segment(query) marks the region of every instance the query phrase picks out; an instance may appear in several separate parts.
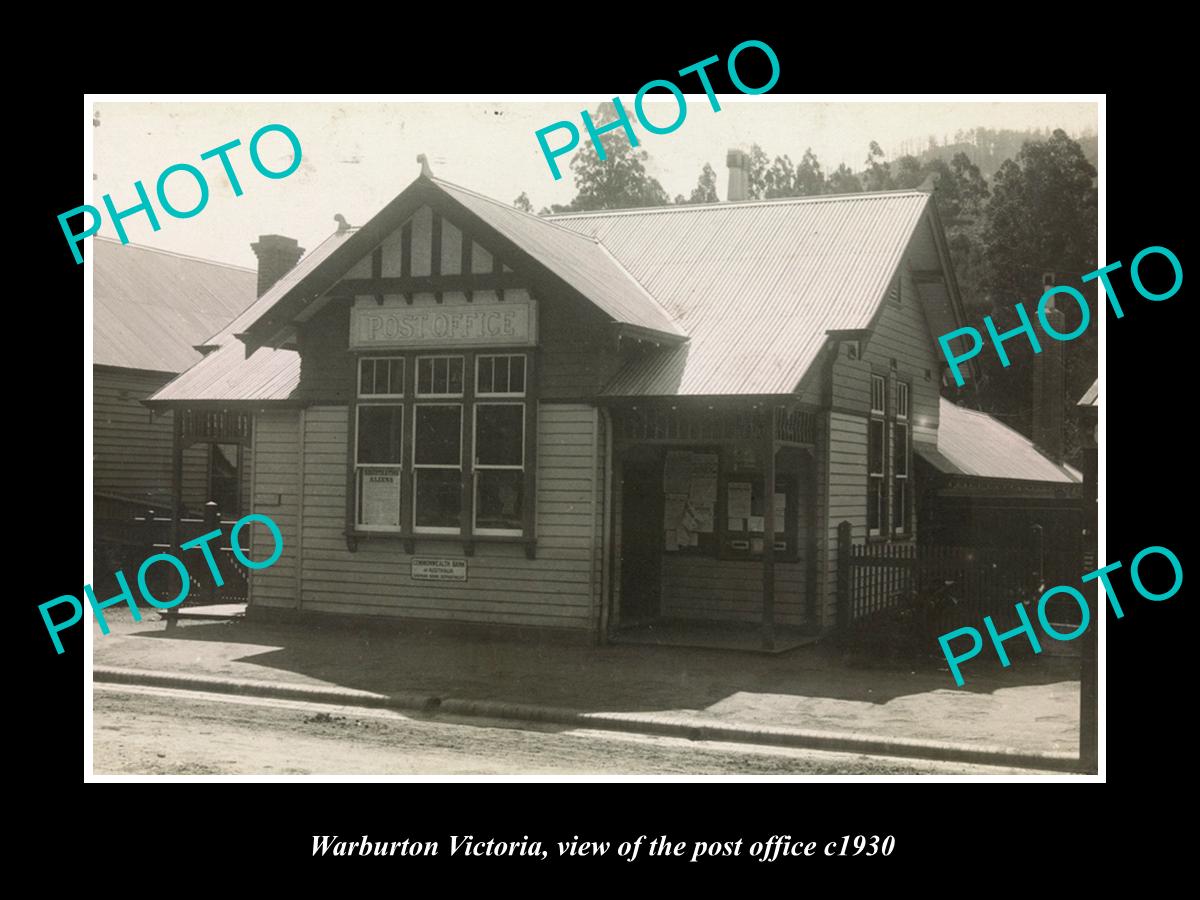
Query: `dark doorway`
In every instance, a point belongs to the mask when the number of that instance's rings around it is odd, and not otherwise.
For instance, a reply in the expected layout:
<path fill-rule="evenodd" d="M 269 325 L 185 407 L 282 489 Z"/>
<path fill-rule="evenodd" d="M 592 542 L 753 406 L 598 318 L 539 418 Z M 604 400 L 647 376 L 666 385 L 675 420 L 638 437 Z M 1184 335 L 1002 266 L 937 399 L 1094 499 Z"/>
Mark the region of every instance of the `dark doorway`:
<path fill-rule="evenodd" d="M 223 519 L 237 519 L 241 513 L 241 480 L 240 476 L 242 451 L 240 445 L 215 443 L 209 445 L 209 484 L 208 499 L 216 502 L 219 515 Z"/>
<path fill-rule="evenodd" d="M 658 618 L 660 609 L 661 579 L 660 571 L 663 530 L 662 455 L 656 447 L 634 447 L 625 452 L 622 463 L 621 566 L 621 588 L 619 620 L 622 627 Z"/>

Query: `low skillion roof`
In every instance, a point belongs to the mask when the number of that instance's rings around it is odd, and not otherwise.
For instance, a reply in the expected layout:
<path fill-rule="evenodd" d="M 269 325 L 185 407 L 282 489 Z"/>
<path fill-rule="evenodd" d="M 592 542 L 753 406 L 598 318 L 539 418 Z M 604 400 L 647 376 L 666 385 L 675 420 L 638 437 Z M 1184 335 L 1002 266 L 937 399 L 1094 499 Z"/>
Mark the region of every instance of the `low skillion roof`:
<path fill-rule="evenodd" d="M 914 450 L 939 471 L 945 474 L 1001 479 L 1071 484 L 1082 483 L 1082 474 L 1072 467 L 1056 464 L 1038 450 L 1030 439 L 985 413 L 962 407 L 945 398 L 941 398 L 936 449 L 926 444 L 914 443 Z"/>
<path fill-rule="evenodd" d="M 931 197 L 921 191 L 896 191 L 603 212 L 553 217 L 553 222 L 598 239 L 690 335 L 688 343 L 647 356 L 619 373 L 603 392 L 610 396 L 671 395 L 786 394 L 794 391 L 827 340 L 826 331 L 864 329 L 871 323 Z"/>
<path fill-rule="evenodd" d="M 255 270 L 98 237 L 92 240 L 94 315 L 94 365 L 177 373 L 185 370 L 203 358 L 193 347 L 203 343 L 255 300 L 256 278 Z"/>
<path fill-rule="evenodd" d="M 354 229 L 333 234 L 302 258 L 299 263 L 257 300 L 230 321 L 204 343 L 218 346 L 187 371 L 174 379 L 149 398 L 149 403 L 167 403 L 179 401 L 276 401 L 289 399 L 300 383 L 300 357 L 296 350 L 259 347 L 247 358 L 244 345 L 236 336 L 269 310 L 350 238 Z"/>

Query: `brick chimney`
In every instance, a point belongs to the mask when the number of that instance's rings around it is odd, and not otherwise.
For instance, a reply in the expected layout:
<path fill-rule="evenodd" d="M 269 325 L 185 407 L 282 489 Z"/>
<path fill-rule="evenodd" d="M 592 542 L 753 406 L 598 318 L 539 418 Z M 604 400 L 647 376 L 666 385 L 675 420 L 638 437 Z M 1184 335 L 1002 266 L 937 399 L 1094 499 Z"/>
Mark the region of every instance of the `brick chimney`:
<path fill-rule="evenodd" d="M 1042 352 L 1033 356 L 1033 397 L 1032 440 L 1041 451 L 1056 463 L 1063 463 L 1065 454 L 1064 420 L 1065 386 L 1065 362 L 1062 342 L 1048 337 L 1041 340 Z M 1061 334 L 1067 332 L 1064 313 L 1056 308 L 1052 297 L 1046 307 L 1046 321 L 1052 329 Z M 1054 285 L 1054 274 L 1048 273 L 1043 276 L 1043 292 Z"/>
<path fill-rule="evenodd" d="M 727 198 L 729 202 L 748 200 L 749 186 L 749 155 L 743 151 L 734 149 L 727 152 L 727 166 L 729 170 L 729 177 Z"/>
<path fill-rule="evenodd" d="M 258 259 L 257 296 L 261 297 L 281 278 L 297 264 L 304 252 L 295 239 L 279 235 L 261 235 L 257 243 L 250 244 Z"/>

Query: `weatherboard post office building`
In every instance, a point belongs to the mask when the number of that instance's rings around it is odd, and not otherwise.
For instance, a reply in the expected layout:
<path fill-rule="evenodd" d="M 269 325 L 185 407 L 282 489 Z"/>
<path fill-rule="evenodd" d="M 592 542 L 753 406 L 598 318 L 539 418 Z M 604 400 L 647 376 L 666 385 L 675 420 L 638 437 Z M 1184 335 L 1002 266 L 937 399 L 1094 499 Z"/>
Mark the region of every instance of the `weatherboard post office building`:
<path fill-rule="evenodd" d="M 284 554 L 272 567 L 251 575 L 249 616 L 346 615 L 548 629 L 594 640 L 628 630 L 694 626 L 779 647 L 791 636 L 821 634 L 835 625 L 838 525 L 848 520 L 857 541 L 912 542 L 917 531 L 913 455 L 927 450 L 942 468 L 954 465 L 947 447 L 938 452 L 939 419 L 960 411 L 939 396 L 943 373 L 934 338 L 963 322 L 940 224 L 929 193 L 908 191 L 683 206 L 538 217 L 423 173 L 367 224 L 340 229 L 301 259 L 280 265 L 262 296 L 210 341 L 205 357 L 146 401 L 151 407 L 210 411 L 207 423 L 252 414 L 250 497 L 283 531 Z M 1071 481 L 1069 469 L 1047 461 L 1029 480 Z M 270 554 L 270 535 L 254 535 L 252 557 Z"/>

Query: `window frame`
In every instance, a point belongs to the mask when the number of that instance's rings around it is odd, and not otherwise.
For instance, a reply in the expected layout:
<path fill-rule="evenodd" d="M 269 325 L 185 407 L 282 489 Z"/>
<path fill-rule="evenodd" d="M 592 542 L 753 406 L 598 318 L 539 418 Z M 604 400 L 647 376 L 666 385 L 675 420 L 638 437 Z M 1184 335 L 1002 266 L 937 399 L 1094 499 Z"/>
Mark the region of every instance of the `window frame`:
<path fill-rule="evenodd" d="M 352 463 L 353 471 L 353 521 L 355 530 L 388 533 L 400 533 L 403 526 L 402 512 L 403 496 L 400 497 L 398 513 L 401 522 L 397 526 L 368 524 L 362 522 L 362 509 L 361 486 L 362 470 L 374 468 L 392 468 L 400 470 L 401 492 L 405 481 L 403 473 L 404 447 L 404 435 L 406 414 L 403 403 L 366 401 L 355 402 L 354 419 L 354 433 Z M 361 416 L 361 410 L 366 407 L 400 408 L 399 462 L 393 463 L 363 463 L 359 461 L 359 451 Z"/>
<path fill-rule="evenodd" d="M 391 354 L 369 353 L 353 354 L 355 387 L 350 424 L 354 431 L 348 442 L 346 533 L 348 547 L 354 552 L 358 538 L 402 538 L 408 554 L 415 552 L 415 540 L 462 541 L 467 555 L 471 555 L 474 540 L 523 543 L 528 557 L 535 557 L 536 531 L 537 410 L 539 393 L 537 383 L 537 348 L 482 348 L 451 349 L 447 352 Z M 479 480 L 476 473 L 477 407 L 481 405 L 521 405 L 521 465 L 483 464 L 479 470 L 521 470 L 521 529 L 477 528 Z M 411 492 L 410 499 L 400 498 L 400 526 L 361 525 L 360 471 L 372 467 L 401 469 L 401 485 Z M 401 408 L 400 463 L 359 464 L 359 407 L 375 405 Z M 459 449 L 457 466 L 443 463 L 417 463 L 418 408 L 422 406 L 453 406 L 459 409 Z M 456 471 L 462 498 L 457 527 L 417 525 L 419 473 L 422 469 Z M 477 396 L 478 372 L 484 358 L 523 358 L 524 385 L 522 391 L 486 392 Z M 362 394 L 362 360 L 386 359 L 401 364 L 403 396 Z M 462 392 L 419 392 L 421 360 L 459 359 L 462 367 Z"/>
<path fill-rule="evenodd" d="M 461 399 L 456 402 L 445 402 L 444 400 L 414 401 L 412 405 L 412 442 L 410 459 L 412 506 L 412 533 L 416 535 L 426 534 L 443 535 L 461 535 L 463 510 L 460 496 L 459 517 L 459 525 L 455 527 L 441 526 L 417 525 L 417 502 L 419 473 L 423 470 L 454 471 L 460 472 L 458 480 L 461 494 L 464 465 L 464 424 L 465 403 Z M 418 409 L 426 408 L 445 407 L 456 407 L 458 411 L 458 462 L 453 465 L 442 463 L 417 463 L 417 421 Z"/>
<path fill-rule="evenodd" d="M 361 400 L 382 400 L 401 399 L 405 398 L 406 378 L 406 360 L 404 356 L 377 355 L 363 355 L 358 357 L 356 368 L 356 397 Z M 401 393 L 364 393 L 362 386 L 362 364 L 369 361 L 376 363 L 383 361 L 389 362 L 389 377 L 391 364 L 399 363 L 401 375 Z"/>
<path fill-rule="evenodd" d="M 888 476 L 889 433 L 887 412 L 888 376 L 872 372 L 869 377 L 869 413 L 867 425 L 867 445 L 866 462 L 867 473 L 866 496 L 866 529 L 869 538 L 885 538 L 889 531 Z M 879 472 L 872 471 L 872 425 L 879 424 L 880 444 L 878 458 Z M 871 502 L 873 489 L 878 491 L 877 496 L 878 527 L 871 528 Z"/>
<path fill-rule="evenodd" d="M 889 481 L 892 493 L 891 500 L 893 507 L 889 521 L 891 533 L 897 537 L 910 537 L 912 532 L 912 442 L 911 409 L 912 387 L 908 382 L 896 379 L 896 401 L 891 429 L 890 456 L 891 471 Z M 903 428 L 905 472 L 901 473 L 896 468 L 896 433 Z M 900 495 L 900 482 L 903 482 L 903 503 L 898 499 Z M 897 512 L 901 523 L 896 523 Z"/>
<path fill-rule="evenodd" d="M 527 354 L 501 353 L 476 353 L 474 357 L 474 397 L 510 399 L 526 398 L 528 390 L 529 359 Z M 508 367 L 509 383 L 511 387 L 511 359 L 516 358 L 523 358 L 522 390 L 502 392 L 492 391 L 484 392 L 479 389 L 480 362 L 484 359 L 496 360 L 501 358 L 509 360 Z M 493 385 L 494 383 L 494 367 L 493 369 Z"/>
<path fill-rule="evenodd" d="M 414 381 L 412 397 L 416 400 L 426 400 L 459 399 L 465 397 L 467 369 L 466 354 L 460 353 L 445 353 L 441 354 L 426 354 L 414 355 Z M 425 360 L 439 360 L 441 359 L 451 360 L 456 359 L 462 361 L 462 390 L 455 392 L 439 393 L 435 392 L 423 393 L 420 389 L 420 370 L 421 362 Z M 450 387 L 449 368 L 447 374 L 447 388 Z M 436 379 L 436 369 L 433 375 Z"/>
<path fill-rule="evenodd" d="M 527 412 L 525 399 L 503 400 L 493 400 L 491 395 L 485 395 L 488 399 L 478 400 L 472 404 L 472 445 L 474 457 L 472 463 L 471 483 L 472 503 L 471 517 L 472 533 L 485 536 L 522 536 L 524 529 L 510 529 L 480 528 L 478 524 L 479 503 L 478 499 L 479 481 L 479 471 L 518 471 L 522 473 L 522 486 L 526 475 L 527 461 L 527 450 L 526 446 L 527 434 L 526 420 Z M 507 406 L 521 408 L 521 460 L 520 465 L 483 463 L 479 463 L 478 420 L 478 409 L 490 406 Z"/>

